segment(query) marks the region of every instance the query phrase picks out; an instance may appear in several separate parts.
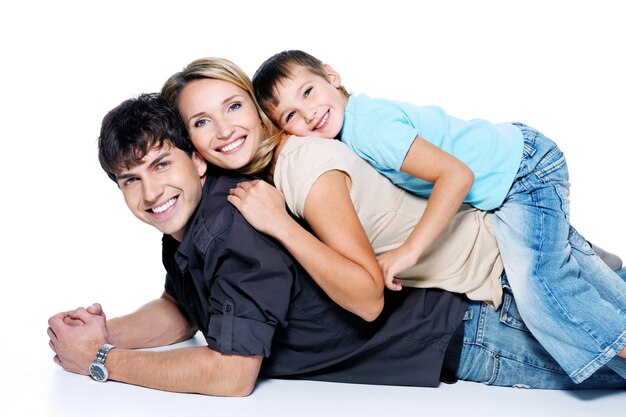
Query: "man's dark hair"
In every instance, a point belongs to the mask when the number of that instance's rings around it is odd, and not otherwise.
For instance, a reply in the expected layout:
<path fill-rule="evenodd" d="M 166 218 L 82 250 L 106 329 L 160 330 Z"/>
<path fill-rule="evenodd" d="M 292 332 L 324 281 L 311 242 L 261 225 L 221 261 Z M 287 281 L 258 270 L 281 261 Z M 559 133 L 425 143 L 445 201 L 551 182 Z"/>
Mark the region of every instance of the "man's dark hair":
<path fill-rule="evenodd" d="M 131 168 L 139 164 L 148 152 L 154 148 L 159 148 L 168 143 L 184 151 L 190 156 L 194 149 L 183 122 L 176 109 L 157 93 L 150 93 L 126 100 L 106 114 L 103 119 L 98 144 L 98 155 L 101 166 L 107 174 L 113 181 L 117 182 L 117 175 L 121 170 Z"/>

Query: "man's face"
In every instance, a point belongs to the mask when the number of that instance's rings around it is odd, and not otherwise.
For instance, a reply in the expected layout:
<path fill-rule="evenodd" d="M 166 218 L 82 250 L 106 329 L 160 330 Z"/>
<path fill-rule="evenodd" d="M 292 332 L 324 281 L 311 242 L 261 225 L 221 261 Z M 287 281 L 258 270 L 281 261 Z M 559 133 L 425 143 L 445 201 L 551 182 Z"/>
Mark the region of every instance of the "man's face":
<path fill-rule="evenodd" d="M 339 76 L 330 66 L 325 66 L 330 81 L 301 67 L 293 68 L 292 77 L 280 81 L 276 86 L 276 93 L 279 103 L 269 111 L 269 116 L 275 123 L 289 133 L 299 136 L 315 136 L 325 138 L 335 138 L 339 133 L 342 127 L 344 118 L 344 111 L 347 104 L 347 100 L 338 88 L 342 85 Z"/>
<path fill-rule="evenodd" d="M 200 158 L 195 155 L 191 158 L 183 151 L 166 142 L 161 148 L 152 148 L 137 166 L 122 170 L 117 176 L 117 182 L 123 194 L 128 207 L 138 219 L 181 241 L 184 235 L 185 228 L 201 199 L 202 189 L 202 177 L 206 169 L 206 163 Z"/>

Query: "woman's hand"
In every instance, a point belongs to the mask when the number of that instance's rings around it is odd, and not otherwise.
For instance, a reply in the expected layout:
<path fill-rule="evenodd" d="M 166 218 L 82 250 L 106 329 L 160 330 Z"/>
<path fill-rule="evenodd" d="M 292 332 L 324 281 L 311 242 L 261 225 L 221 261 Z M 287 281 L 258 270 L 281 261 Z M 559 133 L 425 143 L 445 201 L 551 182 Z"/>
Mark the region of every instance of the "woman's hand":
<path fill-rule="evenodd" d="M 236 187 L 231 189 L 227 200 L 236 207 L 253 227 L 259 231 L 274 237 L 283 229 L 285 222 L 292 220 L 286 209 L 284 197 L 280 191 L 266 182 L 261 180 L 254 180 L 239 183 Z"/>

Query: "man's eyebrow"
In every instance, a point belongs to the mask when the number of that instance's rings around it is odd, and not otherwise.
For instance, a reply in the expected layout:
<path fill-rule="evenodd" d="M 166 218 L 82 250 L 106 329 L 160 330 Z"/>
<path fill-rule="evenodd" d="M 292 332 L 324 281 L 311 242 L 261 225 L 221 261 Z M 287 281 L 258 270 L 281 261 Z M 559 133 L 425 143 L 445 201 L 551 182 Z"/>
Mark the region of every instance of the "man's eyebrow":
<path fill-rule="evenodd" d="M 171 152 L 166 152 L 159 155 L 155 158 L 152 161 L 149 165 L 148 168 L 152 168 L 156 165 L 157 165 L 165 158 L 169 157 L 171 154 Z M 116 175 L 116 179 L 117 181 L 129 178 L 136 176 L 136 174 L 131 172 L 127 172 L 127 173 Z"/>
<path fill-rule="evenodd" d="M 243 99 L 243 96 L 239 94 L 235 94 L 233 95 L 228 97 L 221 102 L 220 105 L 223 105 L 228 102 L 238 97 Z M 204 111 L 201 111 L 197 113 L 193 115 L 192 115 L 188 118 L 186 122 L 188 123 L 193 119 L 205 113 Z"/>

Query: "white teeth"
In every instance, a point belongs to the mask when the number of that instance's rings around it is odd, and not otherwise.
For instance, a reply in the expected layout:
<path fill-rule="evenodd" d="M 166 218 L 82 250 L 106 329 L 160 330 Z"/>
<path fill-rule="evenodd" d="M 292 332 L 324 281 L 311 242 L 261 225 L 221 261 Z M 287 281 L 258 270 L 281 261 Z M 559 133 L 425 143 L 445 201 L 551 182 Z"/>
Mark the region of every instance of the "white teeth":
<path fill-rule="evenodd" d="M 241 138 L 223 147 L 219 148 L 218 147 L 218 151 L 223 152 L 227 152 L 237 148 L 238 147 L 245 141 L 245 138 Z"/>
<path fill-rule="evenodd" d="M 326 122 L 329 116 L 329 115 L 328 111 L 324 116 L 320 122 L 316 127 L 316 129 L 318 129 L 322 127 Z"/>
<path fill-rule="evenodd" d="M 159 207 L 153 208 L 152 211 L 157 214 L 163 212 L 172 206 L 175 202 L 177 198 L 176 197 L 167 201 L 166 203 Z"/>

